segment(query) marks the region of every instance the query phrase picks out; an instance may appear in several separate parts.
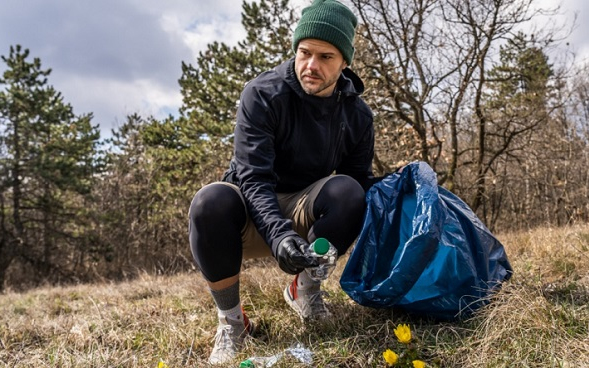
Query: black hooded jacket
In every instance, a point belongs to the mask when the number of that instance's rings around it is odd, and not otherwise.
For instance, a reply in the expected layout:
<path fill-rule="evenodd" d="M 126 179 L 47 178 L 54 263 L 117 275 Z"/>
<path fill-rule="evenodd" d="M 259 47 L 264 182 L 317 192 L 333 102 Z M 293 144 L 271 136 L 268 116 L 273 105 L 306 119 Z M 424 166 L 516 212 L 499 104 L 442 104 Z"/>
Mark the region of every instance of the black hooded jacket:
<path fill-rule="evenodd" d="M 374 180 L 371 166 L 374 152 L 374 133 L 372 112 L 360 97 L 365 87 L 359 77 L 346 67 L 338 80 L 335 93 L 329 97 L 312 96 L 304 92 L 295 74 L 293 58 L 262 74 L 247 84 L 241 95 L 237 116 L 234 139 L 234 155 L 222 180 L 238 185 L 246 200 L 249 212 L 259 232 L 274 251 L 284 237 L 295 234 L 290 220 L 282 216 L 275 193 L 287 193 L 301 190 L 318 180 L 334 173 L 348 175 L 354 178 L 367 190 Z"/>

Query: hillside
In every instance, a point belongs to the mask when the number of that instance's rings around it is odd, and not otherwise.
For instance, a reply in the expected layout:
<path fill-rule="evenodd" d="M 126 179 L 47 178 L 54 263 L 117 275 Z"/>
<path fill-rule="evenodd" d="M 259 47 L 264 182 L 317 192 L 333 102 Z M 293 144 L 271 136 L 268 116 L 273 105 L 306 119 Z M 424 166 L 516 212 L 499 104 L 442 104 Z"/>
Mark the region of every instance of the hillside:
<path fill-rule="evenodd" d="M 409 324 L 416 339 L 419 356 L 431 366 L 452 367 L 589 367 L 589 224 L 560 228 L 544 228 L 525 232 L 497 235 L 505 246 L 515 272 L 513 278 L 507 282 L 491 304 L 467 321 L 441 322 L 412 318 L 397 311 L 369 309 L 355 304 L 341 290 L 335 278 L 326 285 L 336 322 L 325 326 L 304 328 L 282 300 L 282 289 L 291 277 L 281 273 L 272 260 L 250 262 L 243 267 L 242 290 L 244 307 L 260 329 L 242 357 L 273 355 L 299 342 L 314 352 L 314 367 L 385 367 L 382 351 L 398 347 L 393 330 L 400 322 Z M 138 279 L 122 283 L 106 283 L 60 287 L 46 287 L 23 293 L 8 292 L 0 296 L 0 365 L 10 367 L 203 367 L 212 346 L 216 323 L 212 300 L 200 275 L 194 272 L 169 277 L 144 275 Z M 275 367 L 291 367 L 304 366 L 292 358 L 284 358 Z M 340 262 L 336 275 L 341 274 L 344 262 Z"/>

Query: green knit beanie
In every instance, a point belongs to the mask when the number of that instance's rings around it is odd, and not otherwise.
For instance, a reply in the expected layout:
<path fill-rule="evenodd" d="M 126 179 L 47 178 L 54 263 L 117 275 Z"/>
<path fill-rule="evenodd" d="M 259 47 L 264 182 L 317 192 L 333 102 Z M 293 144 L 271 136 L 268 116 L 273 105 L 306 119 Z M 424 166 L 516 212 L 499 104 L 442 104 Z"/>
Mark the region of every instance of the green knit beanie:
<path fill-rule="evenodd" d="M 357 19 L 350 9 L 343 4 L 335 0 L 315 0 L 310 6 L 303 9 L 301 18 L 294 32 L 292 46 L 296 54 L 296 52 L 300 41 L 307 38 L 319 39 L 327 42 L 339 49 L 348 65 L 352 62 L 354 51 L 353 43 L 355 34 L 355 28 L 357 24 Z"/>

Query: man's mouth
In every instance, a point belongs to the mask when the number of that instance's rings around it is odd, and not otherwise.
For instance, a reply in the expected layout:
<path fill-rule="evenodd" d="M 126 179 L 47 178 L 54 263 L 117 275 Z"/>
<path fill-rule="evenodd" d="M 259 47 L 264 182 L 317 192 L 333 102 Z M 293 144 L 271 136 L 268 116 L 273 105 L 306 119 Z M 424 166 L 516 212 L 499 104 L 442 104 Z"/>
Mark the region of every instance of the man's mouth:
<path fill-rule="evenodd" d="M 308 75 L 303 75 L 303 79 L 320 80 L 321 78 L 319 76 L 310 74 L 306 74 Z"/>

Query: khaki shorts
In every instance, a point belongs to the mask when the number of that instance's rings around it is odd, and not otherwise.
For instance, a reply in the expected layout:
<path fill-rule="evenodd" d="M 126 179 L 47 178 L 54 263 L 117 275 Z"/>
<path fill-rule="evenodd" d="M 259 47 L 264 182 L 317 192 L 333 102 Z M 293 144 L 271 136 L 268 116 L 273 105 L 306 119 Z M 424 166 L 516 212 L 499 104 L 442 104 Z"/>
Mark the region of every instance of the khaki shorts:
<path fill-rule="evenodd" d="M 315 220 L 313 213 L 313 205 L 317 196 L 326 182 L 335 176 L 331 176 L 319 180 L 301 191 L 292 193 L 277 193 L 278 202 L 284 216 L 293 221 L 293 230 L 297 232 L 302 238 L 308 240 L 307 235 Z M 246 212 L 247 220 L 242 232 L 243 254 L 244 259 L 265 257 L 272 256 L 270 247 L 259 233 L 256 228 L 250 216 Z M 237 186 L 233 184 L 225 182 L 217 182 L 214 184 L 224 184 L 234 189 L 239 195 L 245 206 L 245 199 Z"/>

